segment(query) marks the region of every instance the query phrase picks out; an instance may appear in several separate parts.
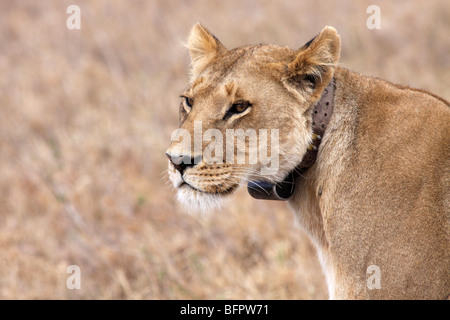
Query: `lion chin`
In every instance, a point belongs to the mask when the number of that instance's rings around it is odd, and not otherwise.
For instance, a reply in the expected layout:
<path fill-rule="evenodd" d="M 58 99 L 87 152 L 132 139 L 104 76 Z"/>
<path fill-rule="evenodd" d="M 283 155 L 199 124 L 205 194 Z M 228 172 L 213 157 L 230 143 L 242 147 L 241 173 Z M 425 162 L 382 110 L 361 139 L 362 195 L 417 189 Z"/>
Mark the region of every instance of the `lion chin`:
<path fill-rule="evenodd" d="M 230 193 L 213 193 L 203 192 L 195 189 L 185 184 L 177 188 L 177 199 L 184 209 L 187 209 L 188 212 L 195 213 L 208 214 L 220 209 L 225 199 Z"/>

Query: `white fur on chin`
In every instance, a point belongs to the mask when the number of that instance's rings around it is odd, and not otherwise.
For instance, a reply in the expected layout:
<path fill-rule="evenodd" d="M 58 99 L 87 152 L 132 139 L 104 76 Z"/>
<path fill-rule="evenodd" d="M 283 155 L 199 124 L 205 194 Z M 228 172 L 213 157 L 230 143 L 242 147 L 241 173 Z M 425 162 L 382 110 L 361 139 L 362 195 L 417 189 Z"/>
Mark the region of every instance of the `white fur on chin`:
<path fill-rule="evenodd" d="M 219 195 L 200 192 L 193 189 L 187 186 L 183 186 L 177 189 L 177 198 L 180 204 L 190 212 L 194 213 L 209 214 L 221 208 L 223 197 Z"/>

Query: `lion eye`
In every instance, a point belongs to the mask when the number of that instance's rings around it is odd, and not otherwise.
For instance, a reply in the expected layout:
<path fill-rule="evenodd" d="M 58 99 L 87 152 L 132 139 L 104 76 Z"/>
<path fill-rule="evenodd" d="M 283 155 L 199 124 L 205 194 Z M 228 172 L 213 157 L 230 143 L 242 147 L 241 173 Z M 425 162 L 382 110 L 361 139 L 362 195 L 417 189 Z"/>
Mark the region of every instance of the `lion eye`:
<path fill-rule="evenodd" d="M 185 101 L 186 105 L 190 108 L 192 108 L 192 106 L 194 102 L 192 98 L 186 97 L 185 96 Z"/>
<path fill-rule="evenodd" d="M 183 96 L 179 96 L 184 99 L 184 104 L 187 109 L 191 109 L 193 105 L 194 101 L 192 98 L 182 95 Z"/>
<path fill-rule="evenodd" d="M 243 112 L 247 110 L 251 105 L 248 101 L 240 101 L 235 103 L 234 103 L 228 112 L 232 114 L 242 113 Z"/>
<path fill-rule="evenodd" d="M 246 101 L 239 101 L 232 104 L 232 105 L 228 110 L 225 115 L 224 114 L 223 120 L 226 120 L 235 114 L 239 114 L 245 112 L 248 108 L 252 106 L 252 105 L 250 102 Z"/>

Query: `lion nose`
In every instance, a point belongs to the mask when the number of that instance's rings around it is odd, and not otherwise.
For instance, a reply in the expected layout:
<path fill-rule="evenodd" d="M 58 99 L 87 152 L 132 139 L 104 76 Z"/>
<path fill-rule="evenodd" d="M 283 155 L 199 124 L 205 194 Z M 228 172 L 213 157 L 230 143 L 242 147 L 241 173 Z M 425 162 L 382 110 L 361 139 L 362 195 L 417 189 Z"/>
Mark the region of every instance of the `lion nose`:
<path fill-rule="evenodd" d="M 168 158 L 175 168 L 175 169 L 179 171 L 182 176 L 184 174 L 183 173 L 187 168 L 192 167 L 199 163 L 201 159 L 201 157 L 196 157 L 194 158 L 190 156 L 184 155 L 172 155 L 168 153 L 166 153 L 167 158 Z"/>

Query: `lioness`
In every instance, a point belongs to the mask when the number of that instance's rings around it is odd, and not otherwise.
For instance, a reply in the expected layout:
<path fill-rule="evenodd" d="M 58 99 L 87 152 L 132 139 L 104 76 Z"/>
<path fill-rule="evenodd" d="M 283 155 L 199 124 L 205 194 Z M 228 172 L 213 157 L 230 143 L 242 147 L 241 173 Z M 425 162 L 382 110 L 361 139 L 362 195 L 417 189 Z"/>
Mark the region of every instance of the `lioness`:
<path fill-rule="evenodd" d="M 230 194 L 241 185 L 247 182 L 281 184 L 289 174 L 293 176 L 295 187 L 288 201 L 300 223 L 315 245 L 326 279 L 330 299 L 444 299 L 450 294 L 450 241 L 449 237 L 450 175 L 450 111 L 448 102 L 430 93 L 358 74 L 337 66 L 340 54 L 340 38 L 334 28 L 326 27 L 312 40 L 297 50 L 271 45 L 251 45 L 229 50 L 203 26 L 198 23 L 193 27 L 188 40 L 188 47 L 192 61 L 190 85 L 183 94 L 180 109 L 180 127 L 194 138 L 196 123 L 201 123 L 200 135 L 213 128 L 225 136 L 227 129 L 278 129 L 279 143 L 268 148 L 279 152 L 278 170 L 264 172 L 261 161 L 235 164 L 229 155 L 225 161 L 205 161 L 201 153 L 217 139 L 202 139 L 201 148 L 192 149 L 194 139 L 174 139 L 166 153 L 169 159 L 169 176 L 178 193 L 178 198 L 187 205 L 205 207 Z M 316 131 L 315 115 L 319 102 L 324 104 L 324 91 L 331 96 L 332 110 L 321 115 L 323 132 L 321 137 Z M 309 166 L 298 169 L 309 150 L 317 152 Z M 248 156 L 256 150 L 249 147 L 250 139 L 245 139 L 245 150 L 234 150 Z"/>

